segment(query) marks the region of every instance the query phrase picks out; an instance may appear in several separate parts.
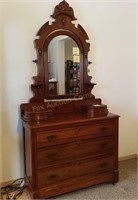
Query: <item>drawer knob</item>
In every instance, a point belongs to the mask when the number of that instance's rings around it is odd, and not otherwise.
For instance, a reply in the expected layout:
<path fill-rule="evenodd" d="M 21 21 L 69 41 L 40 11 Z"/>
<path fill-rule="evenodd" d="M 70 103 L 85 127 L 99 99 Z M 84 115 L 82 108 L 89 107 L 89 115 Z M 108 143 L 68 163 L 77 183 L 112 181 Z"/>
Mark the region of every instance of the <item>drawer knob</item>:
<path fill-rule="evenodd" d="M 49 176 L 48 175 L 48 180 L 52 181 L 56 179 L 57 177 L 57 175 L 53 174 Z"/>
<path fill-rule="evenodd" d="M 104 127 L 100 128 L 100 131 L 104 132 L 108 130 L 107 127 Z"/>
<path fill-rule="evenodd" d="M 101 143 L 100 146 L 101 148 L 105 148 L 107 145 L 107 143 Z"/>
<path fill-rule="evenodd" d="M 100 166 L 100 168 L 105 168 L 107 165 L 107 163 L 103 162 L 105 163 L 101 163 Z"/>
<path fill-rule="evenodd" d="M 47 156 L 49 160 L 55 159 L 55 158 L 57 155 L 57 153 L 50 153 L 52 154 L 48 154 Z"/>
<path fill-rule="evenodd" d="M 47 140 L 50 141 L 55 141 L 57 137 L 56 135 L 51 135 L 47 137 Z"/>

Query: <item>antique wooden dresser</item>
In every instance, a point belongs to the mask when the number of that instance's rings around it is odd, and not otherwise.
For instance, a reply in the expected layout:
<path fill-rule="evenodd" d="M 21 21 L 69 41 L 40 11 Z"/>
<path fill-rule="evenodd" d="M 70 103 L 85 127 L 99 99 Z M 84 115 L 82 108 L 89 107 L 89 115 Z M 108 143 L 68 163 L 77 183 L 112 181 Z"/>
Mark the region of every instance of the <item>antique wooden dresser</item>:
<path fill-rule="evenodd" d="M 114 183 L 118 182 L 118 122 L 119 116 L 108 112 L 107 106 L 103 104 L 101 99 L 94 96 L 91 91 L 95 84 L 90 82 L 92 77 L 88 76 L 87 68 L 90 63 L 87 57 L 90 45 L 85 41 L 89 38 L 81 25 L 75 26 L 71 21 L 76 20 L 72 9 L 66 1 L 62 1 L 56 8 L 52 16 L 55 20 L 50 26 L 48 22 L 42 26 L 37 35 L 40 38 L 35 40 L 35 47 L 37 51 L 37 60 L 34 60 L 38 68 L 38 75 L 33 77 L 35 82 L 31 86 L 34 96 L 29 103 L 25 103 L 21 105 L 21 114 L 23 126 L 24 142 L 24 156 L 26 184 L 29 191 L 33 199 L 42 199 L 51 197 L 80 189 L 101 183 Z M 56 39 L 51 46 L 52 52 L 56 54 L 61 50 L 61 46 L 66 43 L 73 43 L 73 53 L 72 58 L 68 56 L 63 59 L 71 60 L 72 65 L 70 75 L 72 84 L 68 86 L 68 92 L 66 92 L 66 77 L 63 78 L 65 82 L 61 83 L 60 73 L 54 72 L 54 61 L 50 53 L 49 47 L 51 42 L 54 38 Z M 56 94 L 51 94 L 49 87 L 50 79 L 57 82 Z M 58 45 L 62 43 L 58 50 L 52 49 L 52 45 L 56 45 L 58 40 Z M 54 77 L 49 77 L 49 74 L 54 74 Z M 77 67 L 77 76 L 76 73 L 76 65 Z M 58 71 L 62 73 L 61 69 Z M 57 67 L 58 61 L 56 60 Z M 76 44 L 74 46 L 74 40 Z M 62 36 L 59 38 L 55 37 Z"/>

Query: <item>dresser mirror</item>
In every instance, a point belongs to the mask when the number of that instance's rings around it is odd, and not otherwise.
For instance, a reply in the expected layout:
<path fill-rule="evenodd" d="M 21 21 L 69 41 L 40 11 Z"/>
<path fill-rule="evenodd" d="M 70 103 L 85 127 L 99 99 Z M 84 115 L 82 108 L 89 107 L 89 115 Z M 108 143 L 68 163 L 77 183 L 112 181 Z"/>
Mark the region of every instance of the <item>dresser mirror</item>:
<path fill-rule="evenodd" d="M 37 59 L 33 61 L 37 64 L 38 70 L 38 75 L 33 78 L 35 83 L 30 86 L 34 94 L 34 97 L 30 99 L 30 102 L 44 102 L 48 100 L 59 99 L 63 100 L 70 98 L 78 98 L 84 94 L 90 94 L 92 89 L 95 84 L 90 82 L 92 77 L 88 76 L 88 64 L 91 64 L 88 61 L 88 53 L 90 44 L 86 41 L 89 39 L 87 34 L 80 24 L 76 26 L 72 21 L 76 20 L 73 9 L 69 5 L 66 1 L 63 1 L 56 6 L 54 12 L 51 16 L 54 20 L 51 24 L 47 22 L 40 28 L 37 34 L 37 38 L 35 41 L 35 46 L 37 53 Z"/>
<path fill-rule="evenodd" d="M 80 76 L 80 53 L 79 48 L 76 42 L 70 37 L 66 35 L 61 35 L 54 37 L 50 42 L 48 46 L 48 51 L 47 50 L 44 49 L 45 52 L 48 53 L 48 60 L 44 60 L 44 66 L 46 67 L 48 62 L 48 82 L 46 79 L 45 85 L 49 85 L 48 87 L 49 91 L 48 92 L 50 96 L 53 95 L 68 95 L 72 94 L 76 95 L 80 93 L 81 92 L 80 81 L 81 83 Z"/>

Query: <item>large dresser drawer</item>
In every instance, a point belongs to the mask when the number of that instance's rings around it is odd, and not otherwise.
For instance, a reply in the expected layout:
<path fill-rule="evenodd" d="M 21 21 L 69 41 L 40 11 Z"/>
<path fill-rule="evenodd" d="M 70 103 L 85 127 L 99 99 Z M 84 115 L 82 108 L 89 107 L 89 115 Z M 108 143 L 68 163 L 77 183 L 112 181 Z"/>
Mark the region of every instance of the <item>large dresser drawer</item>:
<path fill-rule="evenodd" d="M 112 121 L 106 121 L 108 122 L 103 122 L 93 125 L 88 125 L 80 126 L 79 128 L 78 135 L 76 136 L 81 137 L 88 137 L 86 138 L 100 137 L 104 136 L 113 135 L 114 131 L 115 131 L 114 124 L 113 125 Z"/>
<path fill-rule="evenodd" d="M 70 161 L 85 159 L 91 157 L 95 157 L 104 155 L 113 154 L 115 145 L 114 142 L 114 138 L 113 136 L 109 136 L 107 137 L 99 138 L 88 140 L 81 141 L 77 141 L 73 143 L 61 145 L 58 145 L 53 148 L 54 147 L 43 148 L 39 150 L 37 150 L 36 158 L 37 168 L 40 168 L 45 167 L 51 165 L 55 165 L 61 163 L 72 162 Z"/>
<path fill-rule="evenodd" d="M 114 157 L 109 157 L 111 158 L 102 158 L 99 160 L 87 160 L 79 162 L 75 162 L 74 164 L 70 165 L 63 165 L 59 166 L 51 167 L 48 169 L 44 169 L 46 168 L 37 171 L 37 175 L 38 185 L 39 188 L 45 187 L 47 184 L 51 184 L 73 178 L 73 179 L 78 177 L 83 176 L 90 174 L 99 174 L 103 172 L 109 171 L 114 169 L 115 161 L 114 162 Z"/>
<path fill-rule="evenodd" d="M 83 136 L 83 139 L 88 139 L 98 137 L 113 135 L 114 131 L 114 127 L 111 121 L 107 122 L 94 124 L 90 124 L 82 126 L 77 126 L 72 128 L 58 129 L 51 131 L 38 131 L 36 134 L 36 147 L 42 147 L 54 145 L 66 143 L 75 141 L 77 137 L 77 141 L 80 137 L 80 141 Z"/>
<path fill-rule="evenodd" d="M 37 147 L 41 147 L 55 145 L 68 142 L 72 142 L 75 141 L 76 136 L 77 132 L 77 128 L 69 128 L 65 129 L 62 129 L 50 131 L 45 131 L 37 132 L 36 139 L 36 143 Z"/>

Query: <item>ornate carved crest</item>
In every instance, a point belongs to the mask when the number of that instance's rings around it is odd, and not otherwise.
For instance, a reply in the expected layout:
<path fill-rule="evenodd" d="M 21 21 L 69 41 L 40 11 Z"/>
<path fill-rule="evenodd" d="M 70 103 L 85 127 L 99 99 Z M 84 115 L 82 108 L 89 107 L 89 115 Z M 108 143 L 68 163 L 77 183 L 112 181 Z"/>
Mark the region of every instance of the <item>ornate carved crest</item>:
<path fill-rule="evenodd" d="M 74 15 L 74 11 L 73 10 L 65 0 L 64 0 L 60 3 L 58 3 L 60 4 L 56 6 L 54 11 L 53 15 L 50 16 L 55 19 L 59 17 L 57 16 L 64 15 L 68 16 L 73 20 L 77 20 Z"/>

